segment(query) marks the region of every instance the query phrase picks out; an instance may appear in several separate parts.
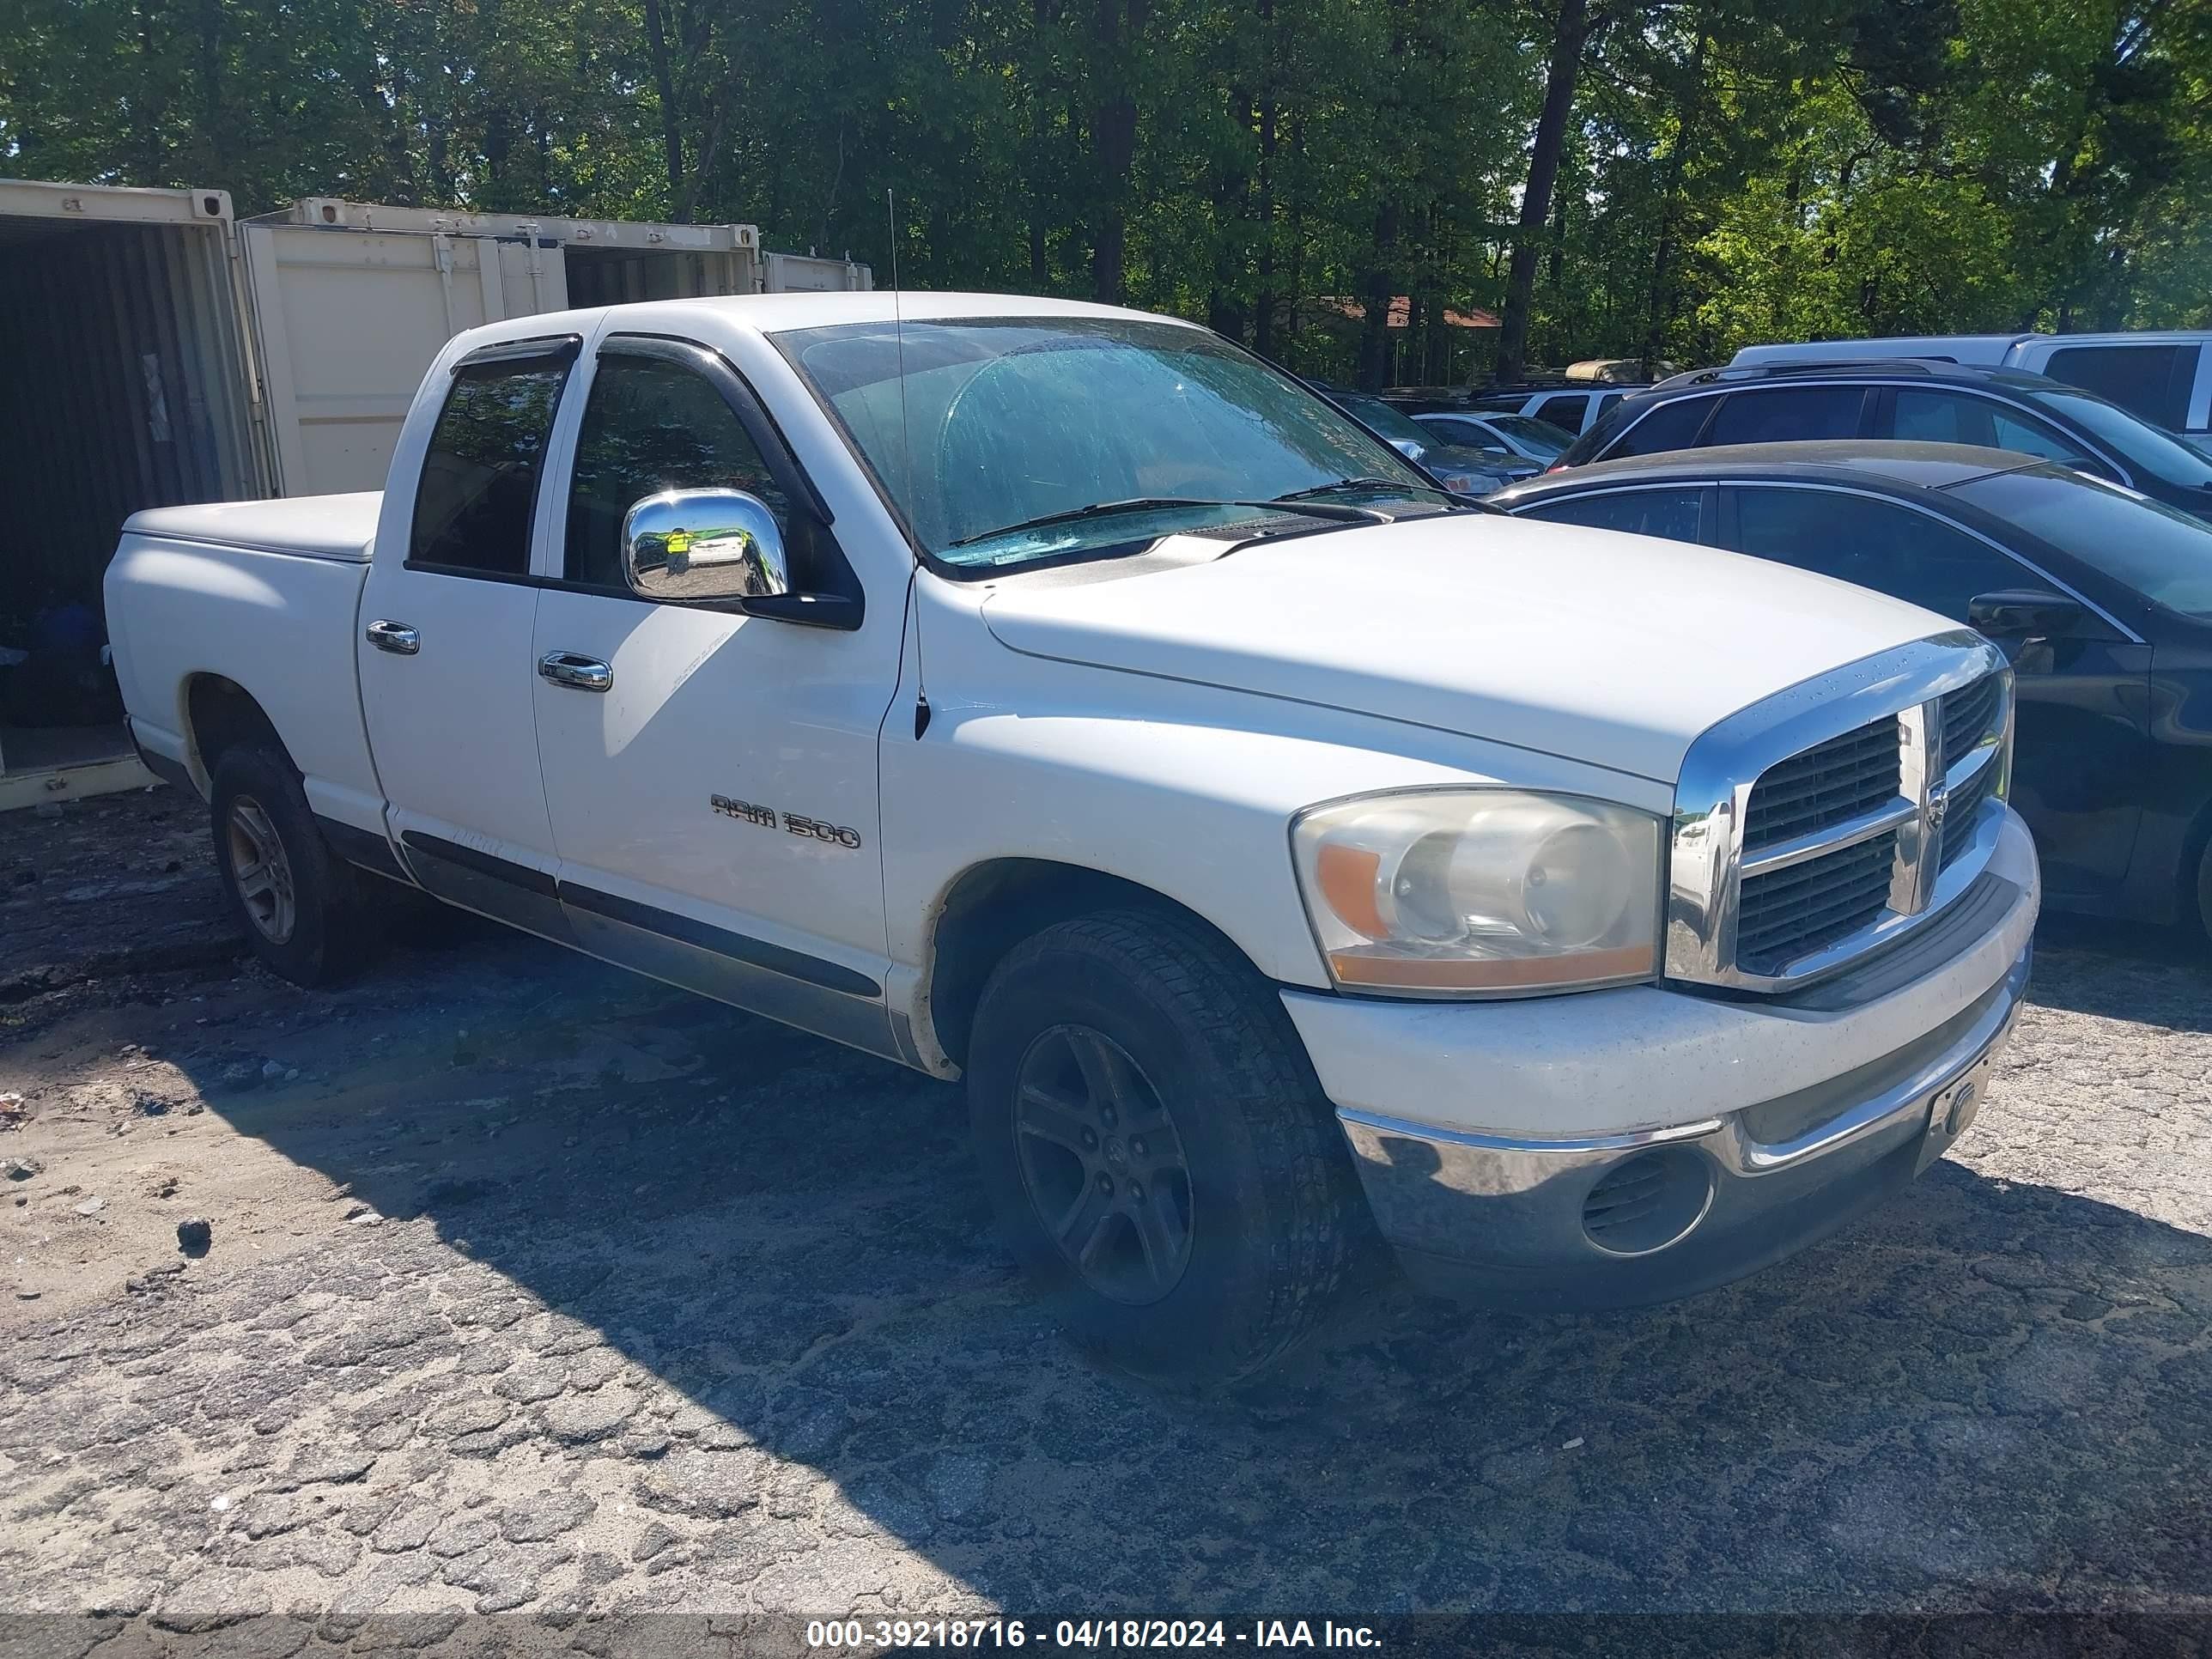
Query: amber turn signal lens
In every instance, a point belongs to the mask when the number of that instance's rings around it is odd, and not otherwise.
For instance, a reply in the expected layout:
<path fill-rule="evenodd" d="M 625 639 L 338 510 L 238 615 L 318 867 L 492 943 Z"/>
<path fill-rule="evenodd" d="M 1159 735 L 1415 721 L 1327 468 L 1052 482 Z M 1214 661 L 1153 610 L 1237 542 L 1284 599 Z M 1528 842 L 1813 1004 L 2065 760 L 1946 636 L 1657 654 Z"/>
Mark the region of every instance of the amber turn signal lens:
<path fill-rule="evenodd" d="M 1364 936 L 1379 940 L 1390 932 L 1377 909 L 1376 887 L 1380 868 L 1380 856 L 1375 852 L 1346 845 L 1332 844 L 1322 847 L 1316 860 L 1316 879 L 1325 902 L 1342 921 Z"/>

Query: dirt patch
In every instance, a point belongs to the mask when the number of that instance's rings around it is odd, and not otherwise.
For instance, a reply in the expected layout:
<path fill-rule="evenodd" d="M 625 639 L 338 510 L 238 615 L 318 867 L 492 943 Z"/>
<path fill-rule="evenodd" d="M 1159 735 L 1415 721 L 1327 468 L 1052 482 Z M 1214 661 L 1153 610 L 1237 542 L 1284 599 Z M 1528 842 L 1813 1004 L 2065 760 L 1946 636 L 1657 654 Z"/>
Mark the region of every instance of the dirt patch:
<path fill-rule="evenodd" d="M 58 992 L 97 982 L 126 996 L 130 988 L 114 983 L 143 974 L 208 968 L 240 957 L 244 943 L 223 911 L 214 874 L 206 810 L 195 798 L 164 785 L 148 789 L 0 813 L 0 1042 L 33 1027 L 40 1016 L 24 1006 Z"/>

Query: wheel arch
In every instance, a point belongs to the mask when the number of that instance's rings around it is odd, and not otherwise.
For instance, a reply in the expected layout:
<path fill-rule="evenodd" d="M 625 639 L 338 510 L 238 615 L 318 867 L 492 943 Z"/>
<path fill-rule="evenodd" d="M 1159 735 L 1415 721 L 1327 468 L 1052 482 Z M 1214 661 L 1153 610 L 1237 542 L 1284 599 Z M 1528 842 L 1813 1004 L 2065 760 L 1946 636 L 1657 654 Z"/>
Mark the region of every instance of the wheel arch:
<path fill-rule="evenodd" d="M 265 747 L 296 774 L 299 769 L 274 721 L 251 692 L 228 677 L 210 671 L 187 674 L 179 688 L 180 713 L 187 753 L 187 765 L 203 796 L 210 794 L 213 771 L 224 753 L 239 747 Z"/>
<path fill-rule="evenodd" d="M 996 965 L 1021 941 L 1060 921 L 1109 908 L 1137 908 L 1177 915 L 1203 928 L 1258 975 L 1249 954 L 1215 923 L 1185 903 L 1141 883 L 1084 866 L 1028 857 L 1000 857 L 968 866 L 948 884 L 931 908 L 924 969 L 917 993 L 914 1024 L 927 1069 L 949 1076 L 965 1066 L 971 1024 L 984 988 Z"/>
<path fill-rule="evenodd" d="M 2185 927 L 2193 926 L 2212 937 L 2212 914 L 2208 914 L 2208 902 L 2212 900 L 2212 890 L 2208 890 L 2206 861 L 2212 854 L 2212 794 L 2199 802 L 2183 832 L 2180 850 L 2165 888 L 2174 907 L 2173 915 Z"/>

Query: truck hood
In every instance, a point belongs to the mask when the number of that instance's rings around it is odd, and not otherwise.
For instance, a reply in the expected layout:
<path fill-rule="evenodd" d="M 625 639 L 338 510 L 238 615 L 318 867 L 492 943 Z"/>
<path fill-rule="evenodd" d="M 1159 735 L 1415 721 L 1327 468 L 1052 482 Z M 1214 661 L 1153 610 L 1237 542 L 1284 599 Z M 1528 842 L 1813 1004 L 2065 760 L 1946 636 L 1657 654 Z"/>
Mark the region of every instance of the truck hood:
<path fill-rule="evenodd" d="M 1556 755 L 1673 785 L 1691 741 L 1724 716 L 1808 678 L 1914 639 L 1956 628 L 1935 614 L 1857 587 L 1742 556 L 1650 538 L 1475 514 L 1449 514 L 1246 545 L 1210 562 L 1141 568 L 1105 578 L 1091 568 L 1007 579 L 988 595 L 982 617 L 999 641 L 1023 653 L 1343 708 Z"/>

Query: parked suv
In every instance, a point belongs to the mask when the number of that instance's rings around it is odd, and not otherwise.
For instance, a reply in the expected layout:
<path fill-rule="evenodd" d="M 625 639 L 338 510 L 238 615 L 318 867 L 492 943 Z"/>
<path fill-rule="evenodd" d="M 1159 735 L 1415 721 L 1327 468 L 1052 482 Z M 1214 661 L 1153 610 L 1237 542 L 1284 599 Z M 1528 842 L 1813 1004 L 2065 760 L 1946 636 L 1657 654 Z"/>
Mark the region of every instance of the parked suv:
<path fill-rule="evenodd" d="M 2013 370 L 1920 361 L 1783 364 L 1704 369 L 1679 375 L 1625 400 L 1563 454 L 1558 467 L 1713 446 L 1862 438 L 1957 444 L 2008 450 L 2057 462 L 2125 486 L 2199 517 L 2212 516 L 2212 458 L 2106 398 L 2043 376 Z"/>
<path fill-rule="evenodd" d="M 1478 444 L 1426 428 L 1382 398 L 1313 380 L 1307 384 L 1457 495 L 1480 496 L 1534 475 L 1540 468 L 1497 443 Z"/>
<path fill-rule="evenodd" d="M 1517 414 L 1547 422 L 1571 434 L 1582 434 L 1622 404 L 1629 391 L 1618 385 L 1592 384 L 1570 384 L 1494 388 L 1469 398 L 1461 407 L 1474 411 Z"/>
<path fill-rule="evenodd" d="M 1856 341 L 1767 344 L 1745 348 L 1732 361 L 1733 367 L 1857 360 L 1922 358 L 2030 371 L 2096 392 L 2168 430 L 2199 437 L 2212 430 L 2212 331 L 2143 331 L 2130 332 L 1915 337 Z"/>

